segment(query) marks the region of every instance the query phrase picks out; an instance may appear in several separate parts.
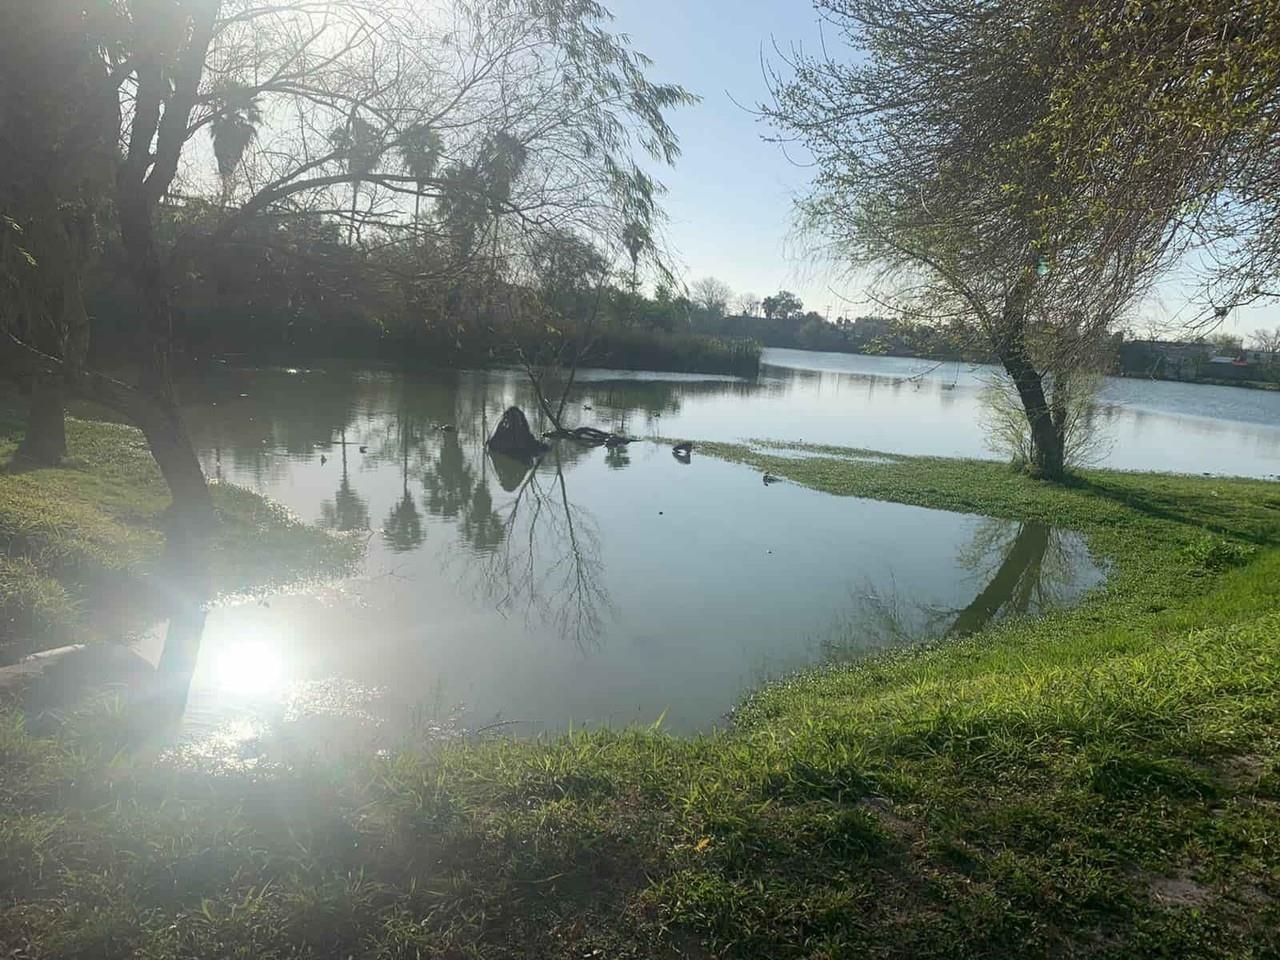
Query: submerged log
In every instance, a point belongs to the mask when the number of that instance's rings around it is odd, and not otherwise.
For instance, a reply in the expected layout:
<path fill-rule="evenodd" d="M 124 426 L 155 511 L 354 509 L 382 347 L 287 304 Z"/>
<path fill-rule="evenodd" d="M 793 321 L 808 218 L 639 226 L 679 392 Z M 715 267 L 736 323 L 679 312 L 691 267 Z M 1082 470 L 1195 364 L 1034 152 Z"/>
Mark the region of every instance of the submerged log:
<path fill-rule="evenodd" d="M 603 431 L 593 427 L 579 427 L 572 430 L 558 429 L 544 433 L 544 437 L 552 439 L 566 439 L 593 446 L 617 447 L 631 443 L 633 438 L 629 438 L 621 435 Z"/>
<path fill-rule="evenodd" d="M 529 460 L 546 452 L 548 448 L 532 433 L 526 417 L 520 408 L 514 406 L 506 410 L 488 442 L 489 450 L 522 460 Z"/>

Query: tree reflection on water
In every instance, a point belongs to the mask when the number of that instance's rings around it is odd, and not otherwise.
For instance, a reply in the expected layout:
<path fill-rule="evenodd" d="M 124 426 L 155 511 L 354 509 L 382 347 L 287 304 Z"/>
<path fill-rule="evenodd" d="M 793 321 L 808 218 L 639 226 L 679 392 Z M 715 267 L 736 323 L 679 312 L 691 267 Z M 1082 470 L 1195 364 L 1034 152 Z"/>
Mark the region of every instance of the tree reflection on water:
<path fill-rule="evenodd" d="M 340 433 L 341 465 L 341 476 L 339 486 L 332 499 L 324 501 L 321 505 L 321 526 L 342 533 L 369 529 L 369 511 L 367 503 L 357 494 L 351 482 L 348 463 L 348 443 L 345 429 Z"/>
<path fill-rule="evenodd" d="M 1035 521 L 1015 522 L 987 518 L 980 522 L 969 544 L 958 554 L 958 563 L 983 586 L 964 607 L 938 607 L 903 598 L 893 586 L 864 590 L 853 615 L 829 631 L 820 643 L 826 660 L 844 660 L 864 655 L 869 651 L 930 639 L 968 636 L 999 620 L 1042 611 L 1062 603 L 1074 592 L 1086 550 L 1079 536 Z"/>
<path fill-rule="evenodd" d="M 524 468 L 525 474 L 509 502 L 501 510 L 496 548 L 478 559 L 478 574 L 482 594 L 503 614 L 519 611 L 570 638 L 584 651 L 594 647 L 614 606 L 605 587 L 598 526 L 592 514 L 570 501 L 563 457 L 557 447 L 544 460 Z M 507 458 L 494 454 L 495 464 Z"/>

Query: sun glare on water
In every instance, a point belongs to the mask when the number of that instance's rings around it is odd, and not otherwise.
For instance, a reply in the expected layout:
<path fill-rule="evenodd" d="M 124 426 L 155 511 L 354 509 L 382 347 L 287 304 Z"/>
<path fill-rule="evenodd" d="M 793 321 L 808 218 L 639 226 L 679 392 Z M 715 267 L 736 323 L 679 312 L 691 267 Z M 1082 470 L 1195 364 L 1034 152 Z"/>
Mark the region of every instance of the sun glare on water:
<path fill-rule="evenodd" d="M 213 685 L 227 693 L 245 696 L 264 696 L 281 691 L 284 679 L 284 662 L 277 638 L 254 637 L 230 643 L 215 655 L 212 674 Z"/>

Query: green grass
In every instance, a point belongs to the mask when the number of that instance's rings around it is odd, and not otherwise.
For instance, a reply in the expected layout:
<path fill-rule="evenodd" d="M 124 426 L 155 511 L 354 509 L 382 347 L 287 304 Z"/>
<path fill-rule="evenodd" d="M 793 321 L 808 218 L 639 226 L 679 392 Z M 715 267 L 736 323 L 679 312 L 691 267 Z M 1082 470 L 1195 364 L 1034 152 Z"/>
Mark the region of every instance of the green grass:
<path fill-rule="evenodd" d="M 126 425 L 72 419 L 68 421 L 68 461 L 60 468 L 0 474 L 0 658 L 72 641 L 121 639 L 156 616 L 156 592 L 149 588 L 162 564 L 163 514 L 169 502 L 168 492 L 139 432 Z M 284 581 L 336 574 L 346 569 L 361 552 L 359 542 L 338 539 L 291 516 L 279 506 L 241 488 L 219 483 L 213 489 L 219 524 L 208 547 L 215 591 L 223 594 L 265 590 Z M 16 447 L 20 424 L 11 407 L 0 418 L 0 464 L 7 463 Z"/>
<path fill-rule="evenodd" d="M 0 952 L 29 957 L 1271 957 L 1280 953 L 1280 496 L 1276 483 L 1090 471 L 1061 488 L 1038 483 L 995 463 L 895 457 L 874 465 L 836 448 L 804 448 L 805 460 L 771 456 L 752 446 L 698 448 L 829 492 L 1047 522 L 1080 530 L 1111 575 L 1075 609 L 998 624 L 962 640 L 813 671 L 759 691 L 740 708 L 734 730 L 691 739 L 649 730 L 579 733 L 537 742 L 463 742 L 437 752 L 292 764 L 274 773 L 203 775 L 156 763 L 148 749 L 121 749 L 116 718 L 93 715 L 42 738 L 11 715 L 0 728 Z"/>

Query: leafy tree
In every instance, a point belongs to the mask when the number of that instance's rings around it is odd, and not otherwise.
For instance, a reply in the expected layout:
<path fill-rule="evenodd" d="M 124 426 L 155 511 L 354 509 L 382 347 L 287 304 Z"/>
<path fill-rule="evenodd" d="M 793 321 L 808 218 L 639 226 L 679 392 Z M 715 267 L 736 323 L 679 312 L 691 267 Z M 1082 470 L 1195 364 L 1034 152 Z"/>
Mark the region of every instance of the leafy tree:
<path fill-rule="evenodd" d="M 345 166 L 351 185 L 351 211 L 349 220 L 347 241 L 349 245 L 353 244 L 357 227 L 360 190 L 361 182 L 372 173 L 378 164 L 382 148 L 378 131 L 373 124 L 359 115 L 357 107 L 353 107 L 345 123 L 334 129 L 330 136 L 330 141 L 337 156 Z"/>
<path fill-rule="evenodd" d="M 761 304 L 766 319 L 779 319 L 788 320 L 800 315 L 803 310 L 803 303 L 795 294 L 789 291 L 783 290 L 776 294 L 765 297 Z"/>
<path fill-rule="evenodd" d="M 1067 460 L 1066 437 L 1072 398 L 1092 374 L 1107 331 L 1144 292 L 1162 267 L 1161 218 L 1134 207 L 1103 178 L 1063 174 L 1042 124 L 1054 109 L 1060 48 L 1082 29 L 1068 4 L 1032 5 L 1010 0 L 946 0 L 925 6 L 909 0 L 823 0 L 818 4 L 854 53 L 847 63 L 800 54 L 786 79 L 778 78 L 768 114 L 783 132 L 800 140 L 814 154 L 818 176 L 801 209 L 805 226 L 835 248 L 851 269 L 872 271 L 902 316 L 936 324 L 968 323 L 972 336 L 999 360 L 1020 401 L 1029 437 L 1030 468 L 1049 479 L 1063 476 Z"/>
<path fill-rule="evenodd" d="M 217 170 L 223 181 L 223 202 L 231 191 L 231 182 L 262 122 L 262 115 L 256 100 L 252 95 L 237 87 L 230 87 L 220 94 L 219 110 L 208 126 L 212 142 Z"/>
<path fill-rule="evenodd" d="M 1280 296 L 1280 141 L 1280 17 L 1272 4 L 1218 0 L 1190 3 L 1168 0 L 1120 4 L 1092 0 L 1082 3 L 1055 0 L 1046 7 L 1062 27 L 1057 34 L 1026 35 L 1029 42 L 1047 48 L 1043 71 L 1054 93 L 1030 137 L 1051 145 L 1056 170 L 1062 178 L 1090 183 L 1093 189 L 1086 204 L 1073 197 L 1045 196 L 1049 216 L 1099 218 L 1131 230 L 1156 230 L 1161 257 L 1202 280 L 1185 325 L 1194 328 L 1216 325 L 1238 304 Z"/>
<path fill-rule="evenodd" d="M 433 178 L 443 151 L 443 140 L 441 135 L 429 122 L 418 122 L 410 125 L 400 137 L 398 149 L 402 163 L 415 184 L 413 221 L 415 233 L 419 232 L 421 220 L 421 201 Z"/>

